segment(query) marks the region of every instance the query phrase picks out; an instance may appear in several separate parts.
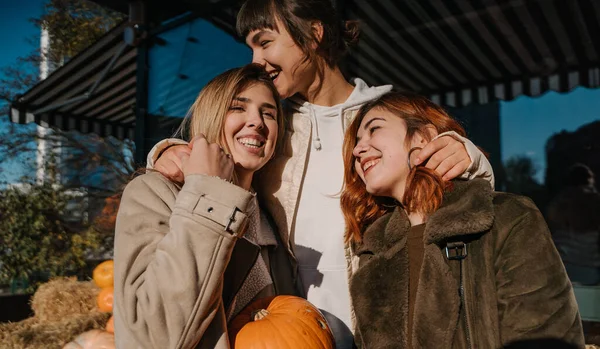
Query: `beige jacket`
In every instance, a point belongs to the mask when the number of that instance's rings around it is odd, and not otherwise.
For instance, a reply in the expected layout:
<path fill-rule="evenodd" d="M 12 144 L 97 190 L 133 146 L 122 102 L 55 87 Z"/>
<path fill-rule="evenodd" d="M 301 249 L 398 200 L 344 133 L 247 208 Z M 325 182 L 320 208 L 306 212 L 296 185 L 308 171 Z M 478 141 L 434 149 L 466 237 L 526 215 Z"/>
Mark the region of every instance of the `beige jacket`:
<path fill-rule="evenodd" d="M 260 247 L 238 237 L 244 232 L 247 218 L 245 212 L 254 196 L 250 192 L 218 178 L 201 175 L 186 176 L 186 183 L 180 188 L 155 171 L 134 179 L 125 189 L 117 218 L 114 255 L 115 265 L 115 293 L 114 308 L 116 348 L 212 348 L 229 349 L 225 311 L 256 260 L 263 252 Z M 297 294 L 293 279 L 294 272 L 286 248 L 274 247 L 267 252 L 276 294 Z"/>
<path fill-rule="evenodd" d="M 302 184 L 309 154 L 315 150 L 311 147 L 312 127 L 311 119 L 305 114 L 296 111 L 291 114 L 292 118 L 287 118 L 286 133 L 281 153 L 267 164 L 259 173 L 255 174 L 253 186 L 261 196 L 263 204 L 272 215 L 275 223 L 282 234 L 282 239 L 289 250 L 293 252 L 294 226 Z M 461 178 L 469 179 L 478 177 L 486 179 L 494 186 L 493 172 L 490 163 L 477 147 L 467 139 L 460 136 L 454 132 L 447 132 L 438 136 L 450 135 L 464 143 L 468 153 L 472 161 L 471 165 Z M 148 155 L 147 162 L 148 169 L 153 167 L 159 153 L 168 146 L 175 144 L 186 144 L 186 142 L 178 139 L 166 139 L 155 145 Z M 358 266 L 358 259 L 354 257 L 350 248 L 346 247 L 347 268 L 350 277 Z M 356 115 L 357 109 L 343 111 L 344 129 L 348 126 Z"/>

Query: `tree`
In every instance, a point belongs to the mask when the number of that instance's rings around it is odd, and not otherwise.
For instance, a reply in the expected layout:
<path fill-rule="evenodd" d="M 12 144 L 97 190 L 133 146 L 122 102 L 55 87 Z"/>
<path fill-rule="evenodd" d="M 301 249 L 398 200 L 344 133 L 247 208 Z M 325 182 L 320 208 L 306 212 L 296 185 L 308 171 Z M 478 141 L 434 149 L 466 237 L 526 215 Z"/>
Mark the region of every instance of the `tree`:
<path fill-rule="evenodd" d="M 545 212 L 545 207 L 548 201 L 548 196 L 545 187 L 536 181 L 535 176 L 538 170 L 530 157 L 524 156 L 516 156 L 507 160 L 504 165 L 504 169 L 506 176 L 506 191 L 526 196 L 531 198 L 542 212 Z"/>
<path fill-rule="evenodd" d="M 114 26 L 123 20 L 122 15 L 111 12 L 90 1 L 80 0 L 46 0 L 44 15 L 30 20 L 48 32 L 50 45 L 46 52 L 41 52 L 38 47 L 39 40 L 31 40 L 33 51 L 30 55 L 18 59 L 13 65 L 1 68 L 0 81 L 0 164 L 9 160 L 18 161 L 25 169 L 26 176 L 22 177 L 20 187 L 4 185 L 0 195 L 0 285 L 12 278 L 30 279 L 35 283 L 40 277 L 76 273 L 84 266 L 85 259 L 93 258 L 96 252 L 112 251 L 112 231 L 104 225 L 96 230 L 94 217 L 105 207 L 105 199 L 121 191 L 135 169 L 132 142 L 56 130 L 42 134 L 30 125 L 17 125 L 9 123 L 6 118 L 10 102 L 37 83 L 40 61 L 45 60 L 51 70 L 59 67 L 97 40 Z M 45 181 L 39 182 L 36 177 L 36 160 L 40 158 L 46 165 Z M 37 145 L 40 140 L 55 146 L 38 158 Z M 77 199 L 83 195 L 87 205 L 77 205 Z"/>
<path fill-rule="evenodd" d="M 48 0 L 44 6 L 44 14 L 39 18 L 31 19 L 38 27 L 48 29 L 50 43 L 47 58 L 56 68 L 63 65 L 69 58 L 73 57 L 103 36 L 108 31 L 124 19 L 121 14 L 108 10 L 91 1 L 81 0 Z"/>
<path fill-rule="evenodd" d="M 112 137 L 102 138 L 95 135 L 86 135 L 75 132 L 66 132 L 58 130 L 44 134 L 37 133 L 35 129 L 12 134 L 0 131 L 0 163 L 10 159 L 19 159 L 21 164 L 29 164 L 29 169 L 20 181 L 33 188 L 38 188 L 39 184 L 36 177 L 35 160 L 37 153 L 37 141 L 44 140 L 50 144 L 60 144 L 60 149 L 54 149 L 45 155 L 43 160 L 46 165 L 45 181 L 49 181 L 55 184 L 54 190 L 62 192 L 66 195 L 75 192 L 84 193 L 87 201 L 85 214 L 89 217 L 89 226 L 80 225 L 80 229 L 87 229 L 99 236 L 98 254 L 110 254 L 112 250 L 114 227 L 114 221 L 109 220 L 115 217 L 116 210 L 108 210 L 107 205 L 111 200 L 107 200 L 119 194 L 137 169 L 133 159 L 133 143 L 129 141 L 120 141 Z M 0 230 L 0 236 L 6 231 Z M 58 157 L 61 161 L 54 161 Z M 99 214 L 104 210 L 104 214 Z"/>
<path fill-rule="evenodd" d="M 17 187 L 8 187 L 0 192 L 0 285 L 5 285 L 16 279 L 27 280 L 29 285 L 24 291 L 32 292 L 40 282 L 46 282 L 48 278 L 61 275 L 74 275 L 84 266 L 88 251 L 96 249 L 100 241 L 98 234 L 94 230 L 84 230 L 83 209 L 77 201 L 77 195 L 64 190 L 56 181 L 56 172 L 49 163 L 50 176 L 48 181 L 41 184 L 24 185 Z"/>

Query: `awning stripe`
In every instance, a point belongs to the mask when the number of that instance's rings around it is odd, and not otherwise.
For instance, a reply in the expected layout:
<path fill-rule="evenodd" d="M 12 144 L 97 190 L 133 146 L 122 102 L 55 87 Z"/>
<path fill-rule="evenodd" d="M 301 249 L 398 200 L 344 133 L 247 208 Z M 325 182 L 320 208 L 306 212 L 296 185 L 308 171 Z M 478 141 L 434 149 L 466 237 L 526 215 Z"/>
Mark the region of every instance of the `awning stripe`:
<path fill-rule="evenodd" d="M 600 88 L 600 6 L 599 0 L 430 0 L 343 0 L 343 18 L 360 19 L 363 23 L 360 43 L 342 63 L 347 77 L 360 77 L 372 85 L 392 84 L 399 90 L 409 90 L 429 96 L 437 102 L 455 107 L 513 99 L 521 95 L 536 97 L 550 91 L 564 93 L 580 86 L 591 88 Z M 97 79 L 122 43 L 124 24 L 111 32 L 13 103 L 10 116 L 13 122 L 25 123 L 34 121 L 42 124 L 104 134 L 115 134 L 120 138 L 132 135 L 135 122 L 136 73 L 137 51 L 129 46 L 116 61 L 114 68 L 98 86 L 93 97 L 88 98 L 83 94 L 97 83 Z M 197 5 L 190 10 L 196 11 L 195 16 L 205 18 L 234 36 L 235 16 L 239 7 L 231 0 L 211 0 L 216 4 L 207 10 Z M 191 7 L 193 2 L 173 0 L 178 7 Z M 188 92 L 173 90 L 171 97 Z M 81 96 L 80 100 L 65 105 L 68 100 Z M 32 111 L 45 111 L 35 116 Z M 154 9 L 167 5 L 156 4 Z"/>
<path fill-rule="evenodd" d="M 575 22 L 578 29 L 577 33 L 579 38 L 579 43 L 584 49 L 588 61 L 594 61 L 598 59 L 598 54 L 594 47 L 594 43 L 589 33 L 585 19 L 582 13 L 581 6 L 579 5 L 579 1 L 572 1 L 568 3 L 572 8 L 573 13 L 575 18 Z M 597 36 L 595 40 L 598 40 Z"/>
<path fill-rule="evenodd" d="M 542 95 L 549 91 L 561 92 L 564 93 L 580 86 L 588 88 L 596 88 L 600 87 L 600 68 L 594 68 L 582 72 L 578 71 L 564 72 L 559 74 L 555 74 L 542 78 L 536 78 L 520 80 L 515 80 L 508 83 L 504 83 L 487 86 L 478 86 L 475 91 L 467 89 L 452 91 L 441 93 L 435 93 L 429 96 L 434 101 L 441 101 L 442 104 L 454 107 L 460 107 L 468 105 L 472 103 L 483 104 L 498 100 L 509 101 L 514 99 L 521 95 L 526 95 L 532 97 L 537 97 Z"/>

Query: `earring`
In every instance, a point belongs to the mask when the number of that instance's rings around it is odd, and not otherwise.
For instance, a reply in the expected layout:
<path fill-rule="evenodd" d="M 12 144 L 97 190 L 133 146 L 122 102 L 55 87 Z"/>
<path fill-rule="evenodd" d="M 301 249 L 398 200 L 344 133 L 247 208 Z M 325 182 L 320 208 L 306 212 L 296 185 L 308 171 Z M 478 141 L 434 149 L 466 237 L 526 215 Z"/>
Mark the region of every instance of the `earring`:
<path fill-rule="evenodd" d="M 410 161 L 412 153 L 416 150 L 422 150 L 422 148 L 420 147 L 414 147 L 410 149 L 408 153 L 408 161 L 407 159 L 409 171 L 412 170 L 411 161 Z"/>

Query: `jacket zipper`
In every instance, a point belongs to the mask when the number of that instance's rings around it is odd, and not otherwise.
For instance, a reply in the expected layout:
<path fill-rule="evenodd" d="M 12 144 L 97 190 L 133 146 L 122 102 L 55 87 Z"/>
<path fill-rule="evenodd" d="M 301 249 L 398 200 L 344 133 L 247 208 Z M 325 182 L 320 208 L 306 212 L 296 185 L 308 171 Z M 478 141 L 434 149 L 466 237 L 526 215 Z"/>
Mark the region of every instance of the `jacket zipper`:
<path fill-rule="evenodd" d="M 459 260 L 460 276 L 460 286 L 459 290 L 462 312 L 463 310 L 466 332 L 467 347 L 470 349 L 472 348 L 471 344 L 470 333 L 466 308 L 465 296 L 464 292 L 463 271 L 463 265 L 462 260 L 463 259 Z"/>

